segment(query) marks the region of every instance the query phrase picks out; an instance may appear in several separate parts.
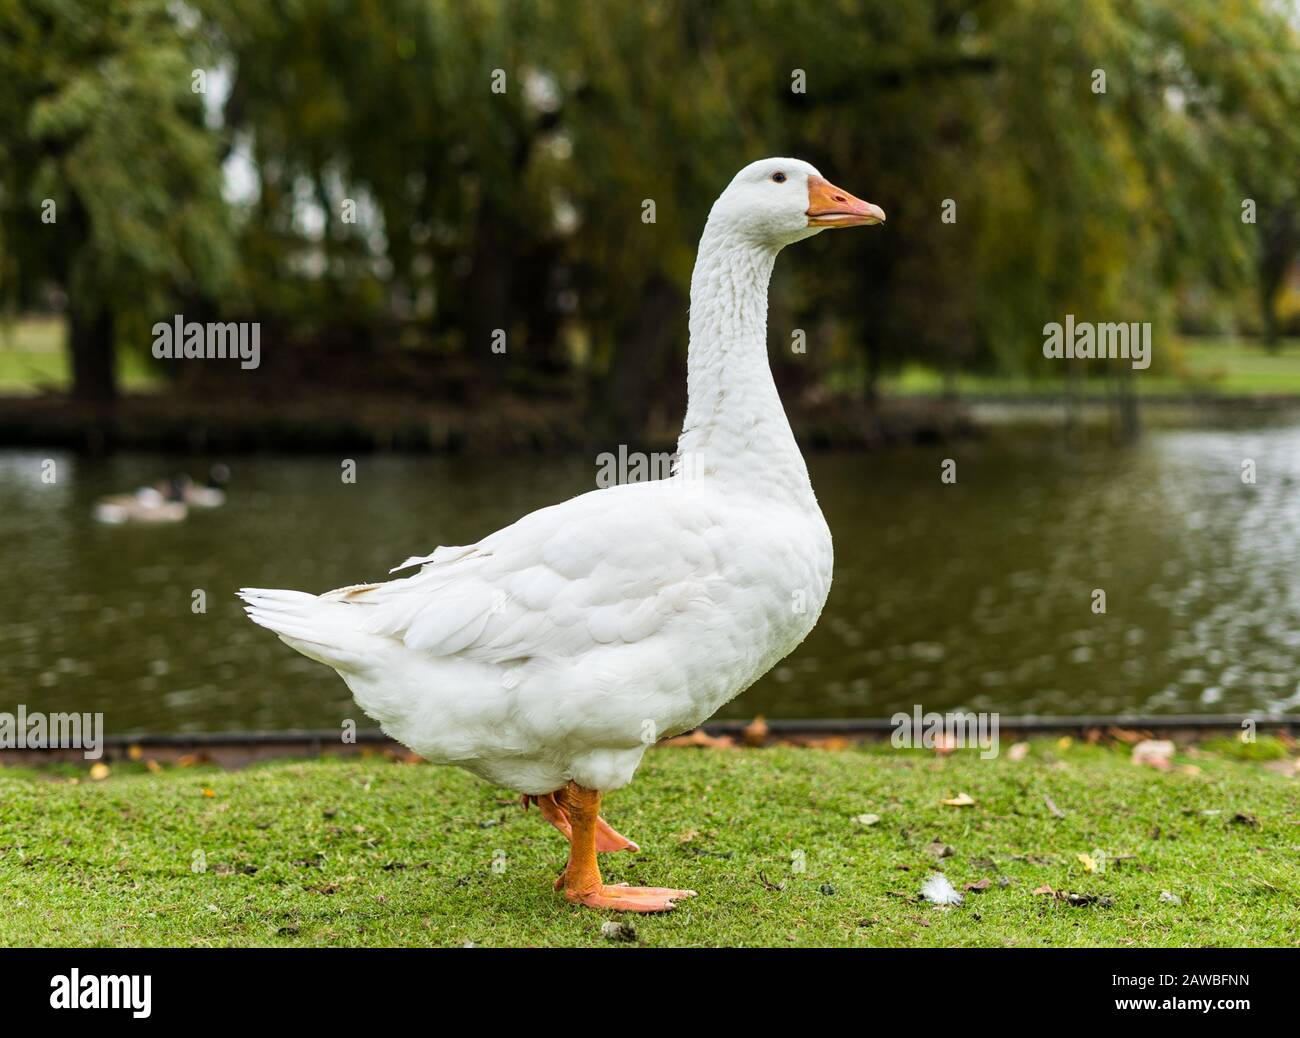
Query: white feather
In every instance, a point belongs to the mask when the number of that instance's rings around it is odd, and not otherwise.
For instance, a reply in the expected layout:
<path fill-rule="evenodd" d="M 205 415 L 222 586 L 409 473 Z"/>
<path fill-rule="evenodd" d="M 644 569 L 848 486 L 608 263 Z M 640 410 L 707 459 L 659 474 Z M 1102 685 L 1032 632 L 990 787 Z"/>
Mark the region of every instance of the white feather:
<path fill-rule="evenodd" d="M 963 895 L 957 892 L 945 875 L 941 873 L 935 873 L 928 877 L 924 883 L 921 892 L 923 898 L 937 905 L 961 905 L 964 899 Z"/>

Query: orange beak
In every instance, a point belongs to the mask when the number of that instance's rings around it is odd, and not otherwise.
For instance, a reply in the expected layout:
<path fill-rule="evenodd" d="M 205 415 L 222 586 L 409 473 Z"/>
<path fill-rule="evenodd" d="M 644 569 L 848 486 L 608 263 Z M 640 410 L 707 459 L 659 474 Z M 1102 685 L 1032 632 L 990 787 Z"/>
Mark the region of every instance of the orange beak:
<path fill-rule="evenodd" d="M 842 227 L 879 224 L 885 222 L 885 213 L 880 207 L 862 200 L 835 186 L 820 176 L 813 175 L 808 178 L 809 205 L 806 212 L 809 227 Z"/>

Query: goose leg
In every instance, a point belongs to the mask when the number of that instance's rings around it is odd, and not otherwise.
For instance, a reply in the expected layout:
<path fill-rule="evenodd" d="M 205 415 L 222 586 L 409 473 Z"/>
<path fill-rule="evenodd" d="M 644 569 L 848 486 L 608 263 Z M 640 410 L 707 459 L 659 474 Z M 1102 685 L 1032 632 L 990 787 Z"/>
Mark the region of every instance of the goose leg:
<path fill-rule="evenodd" d="M 570 853 L 568 863 L 556 886 L 570 902 L 590 907 L 647 913 L 671 910 L 678 900 L 695 896 L 695 891 L 666 888 L 654 888 L 604 884 L 597 864 L 596 849 L 601 794 L 570 782 L 554 795 L 570 824 Z"/>
<path fill-rule="evenodd" d="M 556 793 L 537 796 L 523 795 L 522 803 L 526 811 L 530 802 L 536 803 L 544 819 L 551 824 L 564 835 L 566 839 L 571 838 L 571 826 L 567 815 L 557 800 Z M 639 845 L 619 833 L 601 817 L 597 815 L 596 852 L 640 851 Z"/>

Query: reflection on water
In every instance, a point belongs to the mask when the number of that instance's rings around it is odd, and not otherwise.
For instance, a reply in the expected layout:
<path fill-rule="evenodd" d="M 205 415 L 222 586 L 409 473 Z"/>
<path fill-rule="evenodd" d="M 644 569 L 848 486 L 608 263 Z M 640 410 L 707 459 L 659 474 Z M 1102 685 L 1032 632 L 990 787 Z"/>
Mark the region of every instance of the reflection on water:
<path fill-rule="evenodd" d="M 887 454 L 814 456 L 813 480 L 836 539 L 836 576 L 826 614 L 806 644 L 724 712 L 730 716 L 879 716 L 920 703 L 927 709 L 965 707 L 1014 713 L 1294 711 L 1300 703 L 1300 428 L 1163 431 L 1128 449 L 1066 453 L 1049 434 Z M 530 510 L 594 486 L 594 462 L 361 457 L 355 486 L 342 483 L 338 459 L 286 457 L 235 458 L 229 504 L 174 525 L 104 527 L 89 518 L 93 498 L 148 482 L 183 466 L 173 459 L 139 454 L 94 460 L 56 453 L 57 483 L 41 483 L 42 453 L 0 451 L 0 539 L 6 563 L 0 605 L 0 709 L 103 710 L 109 732 L 333 727 L 357 714 L 340 679 L 245 620 L 232 591 L 246 585 L 322 590 L 384 576 L 391 565 L 441 544 L 467 543 Z M 957 485 L 941 484 L 940 463 L 948 455 L 958 460 Z M 1255 461 L 1257 483 L 1242 484 L 1242 460 Z M 207 592 L 207 613 L 190 609 L 195 589 Z M 1105 590 L 1107 612 L 1092 612 L 1093 589 Z"/>

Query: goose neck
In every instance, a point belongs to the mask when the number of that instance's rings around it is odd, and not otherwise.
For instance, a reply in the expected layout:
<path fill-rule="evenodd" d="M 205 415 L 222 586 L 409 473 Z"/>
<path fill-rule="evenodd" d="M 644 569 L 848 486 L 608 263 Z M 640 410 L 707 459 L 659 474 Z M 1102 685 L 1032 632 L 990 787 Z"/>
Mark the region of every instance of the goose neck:
<path fill-rule="evenodd" d="M 687 478 L 701 477 L 807 507 L 813 500 L 806 467 L 790 428 L 770 370 L 767 352 L 768 285 L 778 249 L 717 230 L 710 225 L 702 238 L 692 278 L 689 329 L 687 414 L 679 443 L 680 469 Z"/>

